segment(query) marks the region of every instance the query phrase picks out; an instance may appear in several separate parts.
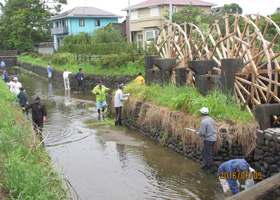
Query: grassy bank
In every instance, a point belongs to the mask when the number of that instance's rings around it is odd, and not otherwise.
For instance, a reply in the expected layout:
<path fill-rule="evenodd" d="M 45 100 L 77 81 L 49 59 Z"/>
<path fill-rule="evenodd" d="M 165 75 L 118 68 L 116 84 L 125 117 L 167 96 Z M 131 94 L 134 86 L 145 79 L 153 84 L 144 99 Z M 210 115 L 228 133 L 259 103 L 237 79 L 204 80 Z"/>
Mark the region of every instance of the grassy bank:
<path fill-rule="evenodd" d="M 47 68 L 49 62 L 51 63 L 51 67 L 55 69 L 60 71 L 64 71 L 64 67 L 68 69 L 68 71 L 76 73 L 79 68 L 83 68 L 83 74 L 100 74 L 109 75 L 107 74 L 114 75 L 137 75 L 140 71 L 144 73 L 145 69 L 144 62 L 144 57 L 140 58 L 134 62 L 128 61 L 127 55 L 109 55 L 103 58 L 99 62 L 99 59 L 94 59 L 90 62 L 84 62 L 76 60 L 76 56 L 74 54 L 66 53 L 58 53 L 52 56 L 48 55 L 49 56 L 40 56 L 33 54 L 29 55 L 23 54 L 18 57 L 23 62 L 31 63 L 31 64 Z"/>
<path fill-rule="evenodd" d="M 20 110 L 18 104 L 14 103 L 15 96 L 8 92 L 6 85 L 3 81 L 0 81 L 0 155 L 1 163 L 0 167 L 1 181 L 1 195 L 8 199 L 66 199 L 66 191 L 62 185 L 62 181 L 57 172 L 54 171 L 51 161 L 47 153 L 42 146 L 38 146 L 39 142 L 33 131 L 32 127 Z"/>
<path fill-rule="evenodd" d="M 210 116 L 214 119 L 223 121 L 236 122 L 250 122 L 255 121 L 253 116 L 246 110 L 242 110 L 240 105 L 237 102 L 234 96 L 226 95 L 218 91 L 214 91 L 210 92 L 207 96 L 202 96 L 195 88 L 186 86 L 182 87 L 177 87 L 173 85 L 168 84 L 163 86 L 155 85 L 147 86 L 134 83 L 130 83 L 125 89 L 125 93 L 131 93 L 132 97 L 133 97 L 139 100 L 150 101 L 158 105 L 168 107 L 174 110 L 184 111 L 189 113 L 195 116 L 199 116 L 200 114 L 199 110 L 203 107 L 209 107 Z"/>

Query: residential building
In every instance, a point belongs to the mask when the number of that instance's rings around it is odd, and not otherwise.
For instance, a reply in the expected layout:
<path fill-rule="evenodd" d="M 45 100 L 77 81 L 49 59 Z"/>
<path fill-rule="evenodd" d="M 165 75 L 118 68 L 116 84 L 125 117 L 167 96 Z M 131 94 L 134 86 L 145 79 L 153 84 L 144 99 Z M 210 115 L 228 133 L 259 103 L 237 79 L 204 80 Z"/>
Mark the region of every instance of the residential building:
<path fill-rule="evenodd" d="M 51 29 L 51 33 L 54 38 L 54 49 L 57 50 L 58 46 L 63 44 L 62 39 L 66 36 L 72 34 L 78 34 L 82 32 L 89 33 L 93 33 L 97 29 L 106 26 L 110 23 L 118 23 L 118 18 L 123 18 L 120 16 L 97 8 L 91 7 L 76 7 L 61 14 L 53 17 L 48 20 L 53 22 L 53 28 Z"/>
<path fill-rule="evenodd" d="M 147 0 L 143 2 L 132 6 L 130 6 L 131 16 L 131 29 L 132 41 L 143 42 L 143 46 L 146 42 L 148 43 L 154 39 L 155 39 L 162 25 L 168 21 L 163 17 L 163 15 L 167 9 L 169 12 L 169 0 Z M 206 13 L 211 13 L 211 7 L 217 5 L 212 3 L 204 1 L 198 0 L 172 0 L 172 13 L 176 12 L 182 9 L 186 6 L 191 4 L 201 9 Z M 122 11 L 127 11 L 127 15 L 129 15 L 129 8 L 126 8 Z"/>

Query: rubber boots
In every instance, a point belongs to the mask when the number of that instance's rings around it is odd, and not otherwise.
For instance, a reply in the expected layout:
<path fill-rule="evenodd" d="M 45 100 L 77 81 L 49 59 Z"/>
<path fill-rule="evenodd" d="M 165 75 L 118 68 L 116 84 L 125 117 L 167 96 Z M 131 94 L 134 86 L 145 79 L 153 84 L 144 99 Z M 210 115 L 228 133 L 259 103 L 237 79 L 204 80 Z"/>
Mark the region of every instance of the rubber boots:
<path fill-rule="evenodd" d="M 98 109 L 98 113 L 100 116 L 100 109 Z"/>
<path fill-rule="evenodd" d="M 215 174 L 217 170 L 215 166 L 213 165 L 212 165 L 208 168 L 210 168 L 210 174 Z"/>
<path fill-rule="evenodd" d="M 202 162 L 200 168 L 206 170 L 208 169 L 207 163 L 203 161 Z"/>

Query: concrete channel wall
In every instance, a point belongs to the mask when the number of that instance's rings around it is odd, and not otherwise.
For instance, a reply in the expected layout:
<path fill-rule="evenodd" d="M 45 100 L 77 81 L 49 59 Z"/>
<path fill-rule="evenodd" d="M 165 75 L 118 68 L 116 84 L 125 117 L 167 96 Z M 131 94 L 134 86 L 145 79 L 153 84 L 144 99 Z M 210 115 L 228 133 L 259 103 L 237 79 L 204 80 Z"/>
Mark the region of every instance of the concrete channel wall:
<path fill-rule="evenodd" d="M 103 75 L 93 74 L 87 75 L 89 74 L 84 75 L 84 80 L 85 90 L 91 90 L 97 85 L 99 80 L 101 80 L 105 86 L 113 90 L 118 88 L 118 85 L 122 83 L 126 84 L 130 82 L 136 78 L 136 77 L 128 75 Z M 29 64 L 30 63 L 22 63 L 22 67 L 27 70 L 37 74 L 43 77 L 47 78 L 47 68 L 42 67 Z M 53 75 L 53 80 L 51 81 L 55 82 L 64 87 L 63 78 L 63 73 L 62 71 L 54 70 Z M 75 75 L 78 71 L 78 68 L 77 71 L 69 75 L 70 85 L 71 88 L 75 90 L 77 87 L 77 80 L 75 79 Z"/>

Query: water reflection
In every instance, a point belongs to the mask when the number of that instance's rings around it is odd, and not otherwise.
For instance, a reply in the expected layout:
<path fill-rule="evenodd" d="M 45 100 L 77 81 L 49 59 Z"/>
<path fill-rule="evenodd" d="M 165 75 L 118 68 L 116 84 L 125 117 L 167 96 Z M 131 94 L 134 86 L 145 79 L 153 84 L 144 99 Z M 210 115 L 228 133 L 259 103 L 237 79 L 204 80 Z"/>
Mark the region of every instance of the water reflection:
<path fill-rule="evenodd" d="M 71 107 L 70 96 L 70 90 L 65 90 L 65 96 L 64 101 L 65 105 L 67 108 Z"/>
<path fill-rule="evenodd" d="M 53 96 L 53 92 L 52 89 L 53 91 L 53 86 L 51 82 L 49 82 L 48 86 L 49 86 L 48 90 L 49 94 L 49 97 L 52 97 Z"/>

